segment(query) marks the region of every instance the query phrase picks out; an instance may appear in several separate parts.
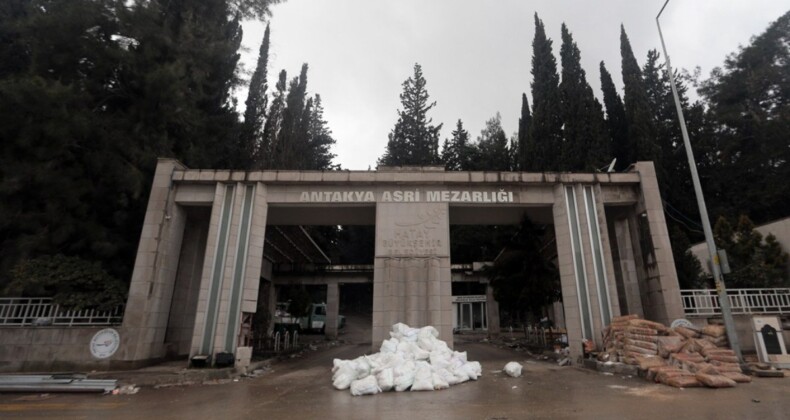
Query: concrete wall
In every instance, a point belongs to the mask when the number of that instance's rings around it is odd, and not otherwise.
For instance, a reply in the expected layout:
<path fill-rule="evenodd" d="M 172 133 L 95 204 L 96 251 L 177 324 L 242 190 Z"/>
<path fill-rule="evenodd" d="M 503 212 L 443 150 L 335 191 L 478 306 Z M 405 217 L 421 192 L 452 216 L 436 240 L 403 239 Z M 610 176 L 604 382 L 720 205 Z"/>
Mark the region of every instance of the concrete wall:
<path fill-rule="evenodd" d="M 81 371 L 117 369 L 124 369 L 135 366 L 131 363 L 121 361 L 114 358 L 103 360 L 93 358 L 90 352 L 89 345 L 90 341 L 96 332 L 107 327 L 74 327 L 70 328 L 56 327 L 2 327 L 0 331 L 0 372 L 34 372 Z M 119 328 L 119 333 L 124 337 L 123 331 Z"/>
<path fill-rule="evenodd" d="M 764 238 L 770 234 L 774 235 L 781 246 L 784 252 L 790 252 L 790 216 L 776 221 L 755 227 L 755 230 L 759 232 Z M 693 255 L 701 262 L 703 271 L 710 274 L 708 262 L 710 258 L 706 243 L 702 242 L 691 246 L 690 250 Z M 788 272 L 790 275 L 790 264 L 787 265 Z"/>
<path fill-rule="evenodd" d="M 165 344 L 167 348 L 167 357 L 187 356 L 190 350 L 195 320 L 203 266 L 210 212 L 210 208 L 200 207 L 187 208 L 187 218 L 179 264 L 173 295 L 165 340 Z"/>
<path fill-rule="evenodd" d="M 375 349 L 385 339 L 389 338 L 388 333 L 392 325 L 400 322 L 416 327 L 431 325 L 437 328 L 440 338 L 452 346 L 453 341 L 452 328 L 453 327 L 448 207 L 448 203 L 377 203 L 377 214 L 374 276 L 372 345 Z"/>
<path fill-rule="evenodd" d="M 755 338 L 752 323 L 752 315 L 739 315 L 735 314 L 733 317 L 741 348 L 743 353 L 756 353 Z M 695 326 L 702 327 L 711 323 L 715 320 L 717 323 L 721 323 L 721 318 L 691 318 L 689 319 Z M 790 343 L 790 329 L 785 328 L 788 324 L 784 322 L 783 336 L 786 346 Z"/>

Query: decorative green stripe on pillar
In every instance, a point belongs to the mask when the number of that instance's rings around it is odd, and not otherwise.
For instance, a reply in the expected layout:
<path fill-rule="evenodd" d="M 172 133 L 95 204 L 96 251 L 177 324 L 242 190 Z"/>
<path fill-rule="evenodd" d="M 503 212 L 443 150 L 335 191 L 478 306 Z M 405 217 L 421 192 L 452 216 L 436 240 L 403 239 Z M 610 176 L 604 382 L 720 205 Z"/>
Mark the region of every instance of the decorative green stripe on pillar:
<path fill-rule="evenodd" d="M 589 297 L 580 229 L 578 215 L 578 210 L 573 185 L 566 187 L 566 201 L 568 212 L 571 239 L 571 243 L 575 277 L 582 325 L 582 337 L 593 340 L 594 336 L 591 318 Z"/>
<path fill-rule="evenodd" d="M 245 193 L 238 237 L 238 244 L 231 288 L 231 298 L 229 304 L 229 317 L 226 331 L 225 348 L 226 352 L 235 352 L 235 339 L 239 326 L 239 320 L 241 309 L 241 293 L 244 281 L 244 275 L 247 258 L 247 253 L 254 195 L 254 185 L 248 185 L 245 189 Z"/>
<path fill-rule="evenodd" d="M 587 215 L 588 229 L 590 233 L 590 238 L 595 274 L 596 283 L 598 291 L 599 303 L 603 325 L 609 325 L 611 320 L 611 309 L 609 292 L 600 235 L 600 226 L 598 222 L 598 218 L 594 192 L 592 186 L 585 186 L 584 190 Z"/>
<path fill-rule="evenodd" d="M 209 293 L 207 299 L 207 309 L 205 321 L 203 339 L 201 347 L 201 354 L 209 355 L 213 354 L 213 345 L 217 319 L 218 308 L 227 247 L 229 226 L 232 218 L 234 185 L 227 185 L 225 189 L 224 201 L 221 210 L 220 223 L 217 242 L 209 287 Z"/>

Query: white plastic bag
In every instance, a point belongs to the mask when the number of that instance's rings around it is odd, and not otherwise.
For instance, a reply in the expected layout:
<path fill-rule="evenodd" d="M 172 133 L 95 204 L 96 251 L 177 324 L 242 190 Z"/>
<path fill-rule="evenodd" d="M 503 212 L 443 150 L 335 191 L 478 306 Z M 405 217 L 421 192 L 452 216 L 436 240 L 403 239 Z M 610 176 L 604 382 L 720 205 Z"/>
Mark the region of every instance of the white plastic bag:
<path fill-rule="evenodd" d="M 385 368 L 379 372 L 375 375 L 378 386 L 382 392 L 387 392 L 394 388 L 394 374 L 392 368 Z"/>
<path fill-rule="evenodd" d="M 479 362 L 473 361 L 475 362 L 468 362 L 462 366 L 464 372 L 469 378 L 473 380 L 477 380 L 480 375 L 481 377 L 482 371 L 481 366 Z"/>
<path fill-rule="evenodd" d="M 504 370 L 506 374 L 512 377 L 520 377 L 521 375 L 523 366 L 520 364 L 516 362 L 510 362 L 505 365 Z"/>
<path fill-rule="evenodd" d="M 445 376 L 444 372 L 448 371 L 441 369 L 439 370 L 434 370 L 432 374 L 432 378 L 434 390 L 448 389 L 450 385 Z"/>
<path fill-rule="evenodd" d="M 395 390 L 398 392 L 402 392 L 408 390 L 413 384 L 415 377 L 415 363 L 411 361 L 407 361 L 401 365 L 394 368 L 393 370 Z"/>
<path fill-rule="evenodd" d="M 346 365 L 341 367 L 337 370 L 333 376 L 333 385 L 336 389 L 341 390 L 348 389 L 351 384 L 356 378 L 356 373 L 354 369 L 350 366 Z"/>
<path fill-rule="evenodd" d="M 427 362 L 418 362 L 417 368 L 416 372 L 414 376 L 414 382 L 411 388 L 411 391 L 430 391 L 434 390 L 433 375 L 430 366 Z"/>
<path fill-rule="evenodd" d="M 383 341 L 380 350 L 381 353 L 394 353 L 397 351 L 398 343 L 398 339 L 394 338 L 391 338 Z"/>
<path fill-rule="evenodd" d="M 381 392 L 381 390 L 378 385 L 375 376 L 370 375 L 365 378 L 353 381 L 350 386 L 351 394 L 355 396 L 368 395 L 375 394 Z"/>

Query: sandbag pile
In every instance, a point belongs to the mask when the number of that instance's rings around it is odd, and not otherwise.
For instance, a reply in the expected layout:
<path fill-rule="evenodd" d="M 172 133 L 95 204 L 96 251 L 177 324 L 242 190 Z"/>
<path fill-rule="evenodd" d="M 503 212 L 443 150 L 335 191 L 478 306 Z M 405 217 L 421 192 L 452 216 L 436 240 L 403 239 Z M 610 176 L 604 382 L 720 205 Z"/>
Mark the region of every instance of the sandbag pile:
<path fill-rule="evenodd" d="M 638 365 L 641 370 L 646 371 L 646 379 L 676 387 L 693 387 L 706 386 L 716 388 L 735 386 L 737 382 L 751 382 L 751 377 L 743 374 L 735 354 L 728 346 L 725 327 L 718 325 L 708 325 L 700 329 L 693 327 L 681 327 L 669 328 L 659 323 L 640 319 L 635 315 L 627 315 L 613 318 L 611 325 L 605 329 L 604 349 L 598 356 L 599 360 Z"/>
<path fill-rule="evenodd" d="M 401 323 L 393 325 L 389 339 L 383 341 L 379 352 L 371 355 L 365 355 L 352 360 L 333 359 L 333 386 L 339 390 L 350 389 L 352 396 L 369 395 L 389 391 L 429 391 L 445 389 L 453 385 L 476 379 L 483 373 L 479 362 L 468 361 L 466 352 L 456 352 L 450 349 L 446 342 L 438 339 L 438 331 L 433 327 L 413 328 Z"/>

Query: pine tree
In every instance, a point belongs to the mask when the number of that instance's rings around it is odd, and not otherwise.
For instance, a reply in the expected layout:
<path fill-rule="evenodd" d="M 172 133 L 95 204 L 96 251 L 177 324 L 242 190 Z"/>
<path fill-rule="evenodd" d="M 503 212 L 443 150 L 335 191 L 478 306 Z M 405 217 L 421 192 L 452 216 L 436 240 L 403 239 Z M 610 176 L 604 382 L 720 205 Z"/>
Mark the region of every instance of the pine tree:
<path fill-rule="evenodd" d="M 267 146 L 264 142 L 263 131 L 268 103 L 268 94 L 267 71 L 270 40 L 270 28 L 267 24 L 259 51 L 259 55 L 256 68 L 251 78 L 244 116 L 244 121 L 241 132 L 239 149 L 248 160 L 243 162 L 243 167 L 252 168 L 254 162 L 260 162 L 267 150 Z"/>
<path fill-rule="evenodd" d="M 439 162 L 439 134 L 442 124 L 436 126 L 432 125 L 432 119 L 426 115 L 436 104 L 436 102 L 429 102 L 429 96 L 426 87 L 426 83 L 420 64 L 415 64 L 413 76 L 408 78 L 403 84 L 403 92 L 399 95 L 403 109 L 398 111 L 398 121 L 389 136 L 387 148 L 384 154 L 379 160 L 379 165 L 431 165 Z"/>
<path fill-rule="evenodd" d="M 529 170 L 533 165 L 532 158 L 534 151 L 529 149 L 529 132 L 532 120 L 528 100 L 525 93 L 522 93 L 522 100 L 521 115 L 519 119 L 519 126 L 517 137 L 516 169 L 523 171 Z"/>
<path fill-rule="evenodd" d="M 653 121 L 652 113 L 639 66 L 634 55 L 624 28 L 621 24 L 621 43 L 622 73 L 624 85 L 624 103 L 628 133 L 627 164 L 639 161 L 653 161 L 657 167 L 660 166 L 660 149 L 656 143 L 656 132 Z"/>
<path fill-rule="evenodd" d="M 732 224 L 724 217 L 719 218 L 714 228 L 716 243 L 719 248 L 726 250 L 731 271 L 726 277 L 728 287 L 739 288 L 787 287 L 790 283 L 787 273 L 788 254 L 782 250 L 775 238 L 771 234 L 764 242 L 761 234 L 755 230 L 752 222 L 746 215 L 741 215 L 734 229 Z"/>
<path fill-rule="evenodd" d="M 605 130 L 603 113 L 601 105 L 597 101 L 589 84 L 586 79 L 586 74 L 581 65 L 580 58 L 580 52 L 565 24 L 562 24 L 562 44 L 561 48 L 562 80 L 559 86 L 562 109 L 564 139 L 560 169 L 570 171 L 594 170 L 605 164 L 610 158 L 608 135 Z"/>
<path fill-rule="evenodd" d="M 533 112 L 528 141 L 528 150 L 534 150 L 533 166 L 529 170 L 538 171 L 555 171 L 559 169 L 559 161 L 562 148 L 562 129 L 561 106 L 559 88 L 559 77 L 557 73 L 556 61 L 552 51 L 552 41 L 546 37 L 545 29 L 542 22 L 535 13 L 535 36 L 533 42 L 532 72 L 533 80 L 532 85 Z"/>
<path fill-rule="evenodd" d="M 456 125 L 456 129 L 451 133 L 453 138 L 445 140 L 441 155 L 441 160 L 444 164 L 446 169 L 451 171 L 470 170 L 470 156 L 469 133 L 464 129 L 462 121 L 459 119 Z"/>
<path fill-rule="evenodd" d="M 618 170 L 622 170 L 627 167 L 629 160 L 628 134 L 625 109 L 621 98 L 603 61 L 600 64 L 601 86 L 606 112 L 606 121 L 610 137 L 612 139 L 611 148 L 613 157 L 617 159 L 615 167 Z"/>
<path fill-rule="evenodd" d="M 712 154 L 715 159 L 708 176 L 716 184 L 705 187 L 720 197 L 720 202 L 713 202 L 713 214 L 734 214 L 746 212 L 756 221 L 762 222 L 787 216 L 788 200 L 790 193 L 790 152 L 787 135 L 790 131 L 790 87 L 788 76 L 790 72 L 790 50 L 787 46 L 790 41 L 790 11 L 769 25 L 764 32 L 754 37 L 749 44 L 727 57 L 722 68 L 715 69 L 699 91 L 707 103 L 709 110 L 706 117 L 710 123 Z"/>
<path fill-rule="evenodd" d="M 510 171 L 511 157 L 507 137 L 501 125 L 501 117 L 498 112 L 496 115 L 487 121 L 485 126 L 477 140 L 476 146 L 477 150 L 477 156 L 473 159 L 471 170 L 502 171 Z"/>

